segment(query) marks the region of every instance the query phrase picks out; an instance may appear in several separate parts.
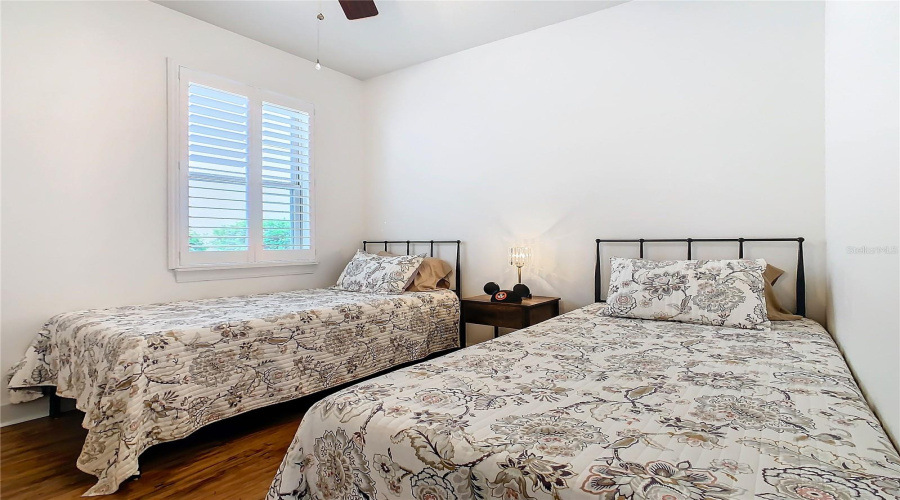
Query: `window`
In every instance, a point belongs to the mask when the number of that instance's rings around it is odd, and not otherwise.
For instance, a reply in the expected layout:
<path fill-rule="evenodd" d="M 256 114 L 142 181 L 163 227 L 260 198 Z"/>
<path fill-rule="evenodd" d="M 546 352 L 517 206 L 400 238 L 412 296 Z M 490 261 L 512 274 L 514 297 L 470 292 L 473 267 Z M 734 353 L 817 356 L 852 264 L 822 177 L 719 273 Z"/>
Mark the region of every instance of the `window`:
<path fill-rule="evenodd" d="M 170 171 L 172 182 L 170 189 L 170 267 L 178 272 L 202 269 L 257 268 L 315 263 L 313 163 L 312 159 L 313 107 L 307 103 L 256 88 L 175 65 L 170 66 L 170 136 Z"/>

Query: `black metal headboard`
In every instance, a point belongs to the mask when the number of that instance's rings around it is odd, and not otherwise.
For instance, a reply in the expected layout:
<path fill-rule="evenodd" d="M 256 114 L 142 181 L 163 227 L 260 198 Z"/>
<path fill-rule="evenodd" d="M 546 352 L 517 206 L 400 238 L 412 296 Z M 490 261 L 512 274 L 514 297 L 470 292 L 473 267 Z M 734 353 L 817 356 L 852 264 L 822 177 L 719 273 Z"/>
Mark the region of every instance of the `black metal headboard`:
<path fill-rule="evenodd" d="M 687 259 L 692 260 L 692 247 L 695 242 L 733 242 L 738 243 L 739 254 L 737 258 L 744 258 L 744 243 L 749 242 L 798 242 L 798 249 L 796 279 L 796 314 L 806 316 L 806 300 L 805 277 L 803 250 L 804 237 L 795 238 L 695 238 L 673 239 L 596 239 L 595 288 L 595 302 L 603 302 L 602 296 L 601 273 L 602 266 L 601 253 L 601 243 L 639 243 L 640 258 L 644 258 L 644 247 L 646 243 L 687 243 Z"/>
<path fill-rule="evenodd" d="M 383 245 L 384 250 L 387 251 L 390 244 L 406 244 L 406 254 L 410 255 L 411 245 L 416 244 L 430 244 L 429 256 L 434 257 L 435 245 L 446 244 L 451 244 L 456 245 L 456 254 L 454 274 L 455 276 L 455 287 L 454 291 L 460 299 L 461 297 L 461 285 L 460 250 L 461 240 L 381 240 L 371 241 L 363 240 L 362 245 L 363 251 L 367 251 L 367 245 L 372 244 Z"/>

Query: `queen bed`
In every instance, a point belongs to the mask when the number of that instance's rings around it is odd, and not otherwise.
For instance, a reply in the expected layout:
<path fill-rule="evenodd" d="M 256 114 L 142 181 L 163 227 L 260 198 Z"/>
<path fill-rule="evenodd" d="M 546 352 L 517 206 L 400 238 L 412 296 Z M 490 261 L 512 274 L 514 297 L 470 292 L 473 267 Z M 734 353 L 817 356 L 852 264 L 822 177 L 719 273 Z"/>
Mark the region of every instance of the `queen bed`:
<path fill-rule="evenodd" d="M 744 498 L 826 500 L 887 500 L 900 497 L 900 458 L 868 406 L 830 335 L 817 323 L 806 318 L 773 322 L 764 329 L 615 317 L 617 304 L 598 302 L 523 330 L 358 384 L 319 401 L 307 412 L 271 485 L 267 499 L 410 498 L 436 500 L 492 498 L 527 499 L 699 500 Z M 802 256 L 798 266 L 798 309 L 802 309 Z M 597 290 L 601 278 L 598 240 Z M 625 287 L 611 287 L 618 297 Z"/>
<path fill-rule="evenodd" d="M 185 437 L 200 427 L 253 409 L 293 399 L 338 386 L 460 346 L 463 338 L 459 328 L 459 242 L 425 241 L 434 256 L 434 244 L 450 243 L 456 246 L 456 290 L 443 289 L 389 294 L 329 288 L 83 311 L 56 315 L 45 324 L 20 362 L 10 372 L 9 385 L 12 402 L 35 400 L 48 388 L 58 396 L 75 399 L 76 407 L 85 412 L 83 426 L 89 431 L 77 464 L 79 469 L 97 476 L 99 481 L 86 495 L 114 493 L 121 482 L 139 473 L 138 456 L 152 445 Z"/>

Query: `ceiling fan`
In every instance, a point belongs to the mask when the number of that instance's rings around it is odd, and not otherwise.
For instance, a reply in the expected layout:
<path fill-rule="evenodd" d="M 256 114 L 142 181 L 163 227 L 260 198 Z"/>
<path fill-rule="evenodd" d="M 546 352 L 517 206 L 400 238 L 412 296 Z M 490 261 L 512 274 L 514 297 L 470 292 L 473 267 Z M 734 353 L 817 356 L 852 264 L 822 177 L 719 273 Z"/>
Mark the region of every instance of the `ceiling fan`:
<path fill-rule="evenodd" d="M 373 0 L 338 0 L 348 20 L 354 20 L 377 16 L 378 14 L 378 10 Z"/>

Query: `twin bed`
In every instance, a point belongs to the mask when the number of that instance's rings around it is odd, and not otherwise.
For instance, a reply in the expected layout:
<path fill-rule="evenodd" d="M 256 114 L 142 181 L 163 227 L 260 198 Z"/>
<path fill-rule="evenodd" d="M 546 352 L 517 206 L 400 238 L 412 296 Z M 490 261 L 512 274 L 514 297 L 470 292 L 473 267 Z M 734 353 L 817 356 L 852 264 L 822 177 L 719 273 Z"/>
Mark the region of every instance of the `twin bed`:
<path fill-rule="evenodd" d="M 437 245 L 454 245 L 456 250 L 455 289 L 383 294 L 329 288 L 83 311 L 58 315 L 48 320 L 22 359 L 10 372 L 9 387 L 13 403 L 38 399 L 47 387 L 57 396 L 75 399 L 76 407 L 86 413 L 82 424 L 89 432 L 76 466 L 99 479 L 86 495 L 114 493 L 122 482 L 139 473 L 138 457 L 149 446 L 182 438 L 205 425 L 258 408 L 297 398 L 351 382 L 462 345 L 459 325 L 460 241 L 377 242 L 387 249 L 389 244 L 428 245 L 433 256 Z"/>
<path fill-rule="evenodd" d="M 827 500 L 887 500 L 900 497 L 900 458 L 864 399 L 830 335 L 811 319 L 775 322 L 769 330 L 615 317 L 606 303 L 598 302 L 518 332 L 363 381 L 316 402 L 305 416 L 268 492 L 268 499 L 550 499 L 657 500 L 745 498 Z M 316 290 L 59 315 L 47 326 L 16 373 L 26 377 L 10 385 L 20 397 L 28 397 L 27 387 L 56 384 L 59 394 L 77 399 L 90 432 L 78 465 L 101 479 L 90 494 L 108 493 L 137 470 L 137 457 L 148 445 L 181 437 L 204 424 L 254 408 L 307 394 L 460 345 L 457 296 L 448 291 L 409 293 L 393 296 Z M 798 265 L 797 309 L 803 308 L 802 250 Z M 597 290 L 601 287 L 599 240 Z"/>
<path fill-rule="evenodd" d="M 605 303 L 598 302 L 526 329 L 358 384 L 318 401 L 305 416 L 272 483 L 267 499 L 489 499 L 713 500 L 761 498 L 769 500 L 886 500 L 900 498 L 900 458 L 864 399 L 830 335 L 816 322 L 806 319 L 774 322 L 770 331 L 614 317 Z M 802 249 L 798 267 L 798 308 L 803 309 Z M 598 242 L 597 290 L 601 291 Z"/>

